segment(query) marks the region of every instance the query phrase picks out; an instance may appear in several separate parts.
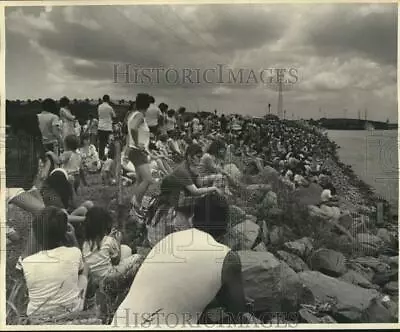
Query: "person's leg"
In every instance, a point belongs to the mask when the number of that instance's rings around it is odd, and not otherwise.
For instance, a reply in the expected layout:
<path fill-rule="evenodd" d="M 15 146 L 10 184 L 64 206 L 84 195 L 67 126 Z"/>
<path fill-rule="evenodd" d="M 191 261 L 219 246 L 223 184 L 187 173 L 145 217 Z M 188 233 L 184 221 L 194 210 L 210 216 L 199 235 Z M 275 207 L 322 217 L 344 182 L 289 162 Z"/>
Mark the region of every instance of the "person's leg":
<path fill-rule="evenodd" d="M 131 256 L 132 255 L 132 251 L 130 247 L 126 245 L 123 245 L 122 243 L 121 248 L 121 261 Z"/>
<path fill-rule="evenodd" d="M 139 184 L 136 191 L 136 200 L 138 204 L 141 204 L 142 202 L 143 197 L 147 190 L 150 185 L 150 184 L 154 183 L 154 181 L 152 177 L 149 164 L 144 164 L 138 167 L 137 168 L 137 174 L 139 174 L 142 180 Z"/>
<path fill-rule="evenodd" d="M 99 158 L 102 160 L 104 156 L 105 149 L 107 142 L 108 132 L 101 130 L 98 131 L 99 139 Z"/>
<path fill-rule="evenodd" d="M 92 201 L 86 201 L 82 204 L 69 215 L 76 216 L 85 216 L 88 210 L 92 208 L 94 205 Z"/>

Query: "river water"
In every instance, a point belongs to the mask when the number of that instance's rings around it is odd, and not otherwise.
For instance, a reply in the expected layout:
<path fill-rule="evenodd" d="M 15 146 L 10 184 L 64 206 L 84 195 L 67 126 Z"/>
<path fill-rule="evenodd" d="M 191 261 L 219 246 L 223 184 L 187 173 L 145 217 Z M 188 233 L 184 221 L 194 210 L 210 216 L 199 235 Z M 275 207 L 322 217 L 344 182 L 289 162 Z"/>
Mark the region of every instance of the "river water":
<path fill-rule="evenodd" d="M 397 130 L 352 131 L 336 130 L 328 130 L 328 137 L 337 143 L 340 147 L 338 151 L 341 161 L 346 164 L 351 165 L 355 173 L 365 182 L 375 188 L 378 194 L 382 196 L 391 203 L 394 207 L 398 206 L 399 167 L 398 158 L 398 145 Z"/>

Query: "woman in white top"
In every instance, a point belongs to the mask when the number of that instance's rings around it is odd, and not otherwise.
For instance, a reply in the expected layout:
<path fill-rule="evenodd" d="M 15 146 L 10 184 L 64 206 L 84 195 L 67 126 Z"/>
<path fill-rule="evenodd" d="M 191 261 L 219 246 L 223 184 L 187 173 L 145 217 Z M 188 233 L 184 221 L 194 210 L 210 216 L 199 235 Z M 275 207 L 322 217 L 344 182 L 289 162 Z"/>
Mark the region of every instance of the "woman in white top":
<path fill-rule="evenodd" d="M 150 131 L 145 119 L 145 113 L 149 106 L 150 102 L 149 95 L 147 94 L 139 93 L 136 98 L 136 107 L 137 111 L 133 112 L 128 119 L 127 124 L 128 131 L 127 144 L 128 148 L 126 154 L 135 167 L 136 173 L 136 182 L 133 190 L 134 192 L 132 200 L 133 210 L 139 218 L 143 217 L 141 210 L 142 199 L 148 188 L 154 181 L 151 174 L 149 159 L 149 153 Z"/>
<path fill-rule="evenodd" d="M 64 140 L 68 135 L 72 135 L 75 134 L 75 116 L 71 113 L 69 109 L 68 109 L 70 101 L 67 97 L 63 97 L 60 101 L 60 118 L 62 122 L 62 136 Z"/>

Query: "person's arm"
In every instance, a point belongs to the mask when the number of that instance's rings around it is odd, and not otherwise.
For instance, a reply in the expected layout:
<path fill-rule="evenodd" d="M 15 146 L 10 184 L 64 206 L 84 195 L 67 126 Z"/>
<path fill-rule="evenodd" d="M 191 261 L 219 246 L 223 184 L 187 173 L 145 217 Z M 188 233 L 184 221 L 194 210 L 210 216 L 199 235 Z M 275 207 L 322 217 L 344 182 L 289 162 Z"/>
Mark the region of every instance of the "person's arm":
<path fill-rule="evenodd" d="M 236 252 L 230 251 L 225 258 L 222 268 L 222 274 L 221 278 L 222 286 L 220 291 L 217 296 L 218 302 L 221 303 L 229 314 L 232 314 L 234 318 L 242 319 L 242 315 L 246 314 L 246 300 L 244 292 L 242 277 L 242 268 L 240 258 Z M 234 322 L 239 324 L 240 322 Z"/>
<path fill-rule="evenodd" d="M 192 194 L 192 195 L 197 196 L 214 192 L 219 192 L 219 190 L 217 187 L 213 186 L 211 187 L 199 188 L 194 184 L 184 187 Z"/>
<path fill-rule="evenodd" d="M 17 206 L 22 209 L 31 213 L 36 216 L 39 215 L 44 208 L 45 207 L 44 203 L 37 198 L 35 196 L 28 192 L 23 191 L 19 194 L 8 198 L 7 202 L 9 203 L 7 204 L 12 204 Z"/>
<path fill-rule="evenodd" d="M 66 110 L 61 110 L 61 112 L 63 116 L 64 117 L 69 120 L 71 121 L 75 119 L 75 118 L 76 117 L 69 112 L 64 111 Z"/>

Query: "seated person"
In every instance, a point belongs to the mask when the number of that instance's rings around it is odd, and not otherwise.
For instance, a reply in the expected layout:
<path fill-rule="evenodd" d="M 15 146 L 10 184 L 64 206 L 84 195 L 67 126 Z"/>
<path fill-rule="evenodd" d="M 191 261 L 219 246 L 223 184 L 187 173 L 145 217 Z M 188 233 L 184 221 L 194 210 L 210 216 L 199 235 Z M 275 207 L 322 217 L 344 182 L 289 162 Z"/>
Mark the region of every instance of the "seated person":
<path fill-rule="evenodd" d="M 67 213 L 55 207 L 46 207 L 37 218 L 34 219 L 33 226 L 33 232 L 38 245 L 42 250 L 27 257 L 22 260 L 22 267 L 29 295 L 29 301 L 27 309 L 27 313 L 28 317 L 43 316 L 47 318 L 64 314 L 68 312 L 83 311 L 87 284 L 88 269 L 85 266 L 80 249 L 76 247 L 65 247 L 65 240 L 66 236 L 69 232 L 73 238 L 74 232 L 72 227 L 68 225 Z"/>
<path fill-rule="evenodd" d="M 234 324 L 242 320 L 242 316 L 246 317 L 246 303 L 243 286 L 240 257 L 234 251 L 218 242 L 225 234 L 228 223 L 228 205 L 225 199 L 217 195 L 206 195 L 198 200 L 194 208 L 193 228 L 171 233 L 160 241 L 147 256 L 137 273 L 128 294 L 115 313 L 111 326 L 128 327 L 147 325 L 166 324 L 173 314 L 175 324 L 198 324 L 202 322 L 204 317 L 203 313 L 209 308 L 214 300 L 230 314 L 234 316 Z"/>
<path fill-rule="evenodd" d="M 79 152 L 82 158 L 82 163 L 84 171 L 86 171 L 90 173 L 94 173 L 98 172 L 101 168 L 101 161 L 100 161 L 98 153 L 95 146 L 92 144 L 90 144 L 90 135 L 86 132 L 82 137 L 82 145 L 79 150 Z"/>
<path fill-rule="evenodd" d="M 132 249 L 125 245 L 121 245 L 122 233 L 112 228 L 112 217 L 103 207 L 92 207 L 86 215 L 85 224 L 85 237 L 82 248 L 83 257 L 89 268 L 92 282 L 97 285 L 105 278 L 109 278 L 113 279 L 121 277 L 128 277 L 133 279 L 140 261 L 140 255 L 132 255 Z"/>

